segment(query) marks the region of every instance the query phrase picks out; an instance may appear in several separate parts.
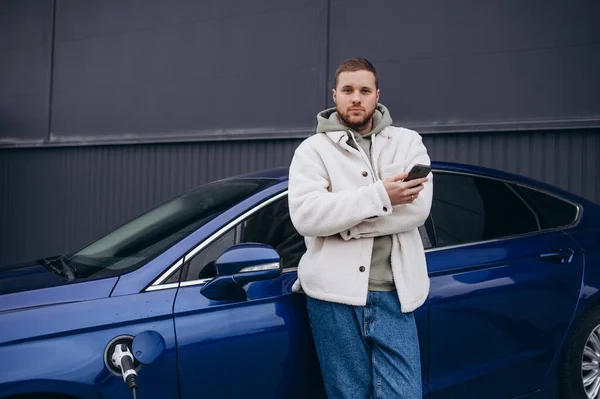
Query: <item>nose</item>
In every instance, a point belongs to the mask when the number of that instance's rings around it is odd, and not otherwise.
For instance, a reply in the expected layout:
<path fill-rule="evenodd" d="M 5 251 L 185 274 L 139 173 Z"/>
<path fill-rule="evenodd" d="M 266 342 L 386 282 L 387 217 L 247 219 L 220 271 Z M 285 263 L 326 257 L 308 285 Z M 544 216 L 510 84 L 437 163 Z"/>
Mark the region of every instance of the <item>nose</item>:
<path fill-rule="evenodd" d="M 358 91 L 354 91 L 352 95 L 351 100 L 353 104 L 359 104 L 360 102 L 360 93 Z"/>

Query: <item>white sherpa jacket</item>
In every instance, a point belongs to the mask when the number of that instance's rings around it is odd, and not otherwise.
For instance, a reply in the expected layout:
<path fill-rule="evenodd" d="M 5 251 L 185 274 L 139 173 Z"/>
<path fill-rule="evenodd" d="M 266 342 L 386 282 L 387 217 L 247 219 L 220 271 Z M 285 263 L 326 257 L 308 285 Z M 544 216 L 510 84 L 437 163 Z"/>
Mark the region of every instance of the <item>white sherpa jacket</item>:
<path fill-rule="evenodd" d="M 423 304 L 429 293 L 429 282 L 424 251 L 418 229 L 425 221 L 430 212 L 432 199 L 432 174 L 417 198 L 412 203 L 392 206 L 381 179 L 409 170 L 416 163 L 430 165 L 430 160 L 420 135 L 415 131 L 390 126 L 372 137 L 373 172 L 364 151 L 348 146 L 348 131 L 318 133 L 304 140 L 296 150 L 290 166 L 288 199 L 291 219 L 298 232 L 305 237 L 307 249 L 298 266 L 298 278 L 293 287 L 294 292 L 304 292 L 312 298 L 356 306 L 365 306 L 367 297 L 371 255 L 375 236 L 393 235 L 391 264 L 396 288 L 403 313 L 411 312 Z"/>

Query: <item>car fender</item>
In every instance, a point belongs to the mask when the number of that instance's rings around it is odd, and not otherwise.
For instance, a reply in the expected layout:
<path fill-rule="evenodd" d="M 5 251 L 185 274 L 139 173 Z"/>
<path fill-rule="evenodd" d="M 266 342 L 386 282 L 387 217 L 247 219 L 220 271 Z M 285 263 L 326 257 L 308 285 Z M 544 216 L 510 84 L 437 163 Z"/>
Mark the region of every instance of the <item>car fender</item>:
<path fill-rule="evenodd" d="M 0 385 L 0 398 L 9 398 L 16 395 L 29 394 L 39 394 L 42 399 L 44 394 L 63 395 L 80 399 L 99 399 L 102 397 L 95 387 L 81 383 L 49 379 L 35 379 L 33 380 L 27 380 Z"/>

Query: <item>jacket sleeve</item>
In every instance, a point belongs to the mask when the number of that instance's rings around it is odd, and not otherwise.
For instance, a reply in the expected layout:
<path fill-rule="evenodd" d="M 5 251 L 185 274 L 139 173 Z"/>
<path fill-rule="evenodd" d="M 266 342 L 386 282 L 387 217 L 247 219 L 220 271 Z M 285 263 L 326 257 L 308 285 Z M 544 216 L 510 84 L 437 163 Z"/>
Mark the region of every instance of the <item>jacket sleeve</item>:
<path fill-rule="evenodd" d="M 323 237 L 335 235 L 352 228 L 368 218 L 392 214 L 392 205 L 382 182 L 378 181 L 367 186 L 363 186 L 355 190 L 348 190 L 334 193 L 330 192 L 330 185 L 329 176 L 324 164 L 317 153 L 308 145 L 304 142 L 296 151 L 290 165 L 288 199 L 291 219 L 294 226 L 301 235 L 311 237 Z"/>
<path fill-rule="evenodd" d="M 413 230 L 424 224 L 431 210 L 433 191 L 433 177 L 431 173 L 428 176 L 428 181 L 424 184 L 424 188 L 413 202 L 394 206 L 391 214 L 380 217 L 365 220 L 356 226 L 341 234 L 342 238 L 346 240 L 365 237 L 375 237 L 389 235 Z M 409 157 L 407 164 L 410 168 L 416 163 L 430 165 L 430 159 L 424 146 L 420 135 L 416 135 L 411 142 L 408 153 Z M 394 174 L 403 172 L 394 170 Z"/>

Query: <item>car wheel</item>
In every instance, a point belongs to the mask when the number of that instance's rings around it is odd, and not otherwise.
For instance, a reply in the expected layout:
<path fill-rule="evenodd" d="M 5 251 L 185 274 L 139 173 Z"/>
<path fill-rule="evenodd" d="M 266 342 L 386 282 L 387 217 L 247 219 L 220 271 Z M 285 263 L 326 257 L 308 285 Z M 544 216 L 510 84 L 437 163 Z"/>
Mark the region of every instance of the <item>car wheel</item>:
<path fill-rule="evenodd" d="M 563 390 L 563 398 L 568 399 L 586 399 L 599 398 L 600 386 L 600 306 L 597 306 L 588 312 L 573 332 L 572 338 L 566 353 L 564 363 L 563 382 L 562 386 Z"/>

